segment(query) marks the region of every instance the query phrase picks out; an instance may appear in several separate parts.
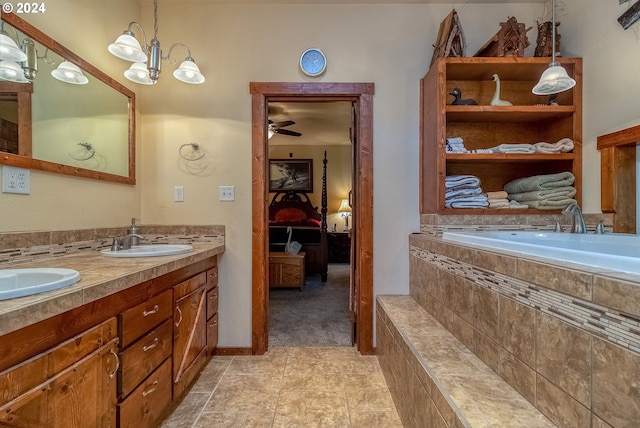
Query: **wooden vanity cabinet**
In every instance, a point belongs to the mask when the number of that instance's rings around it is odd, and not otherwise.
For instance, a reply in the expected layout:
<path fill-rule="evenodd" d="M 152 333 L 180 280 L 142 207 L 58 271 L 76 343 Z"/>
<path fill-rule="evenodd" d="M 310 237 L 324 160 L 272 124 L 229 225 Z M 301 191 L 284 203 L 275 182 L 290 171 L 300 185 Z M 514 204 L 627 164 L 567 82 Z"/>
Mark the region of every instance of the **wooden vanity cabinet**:
<path fill-rule="evenodd" d="M 204 366 L 207 361 L 207 273 L 203 272 L 179 284 L 174 287 L 173 340 L 173 391 L 175 399 L 182 396 L 188 386 Z"/>
<path fill-rule="evenodd" d="M 59 427 L 63 428 L 84 427 L 116 427 L 116 373 L 119 363 L 117 352 L 118 340 L 116 318 L 111 318 L 101 324 L 70 339 L 53 348 L 0 373 L 0 426 L 21 427 Z"/>
<path fill-rule="evenodd" d="M 218 283 L 218 269 L 216 267 L 207 271 L 207 346 L 209 355 L 213 355 L 217 346 L 218 340 L 218 311 L 219 299 L 218 290 L 219 292 Z"/>

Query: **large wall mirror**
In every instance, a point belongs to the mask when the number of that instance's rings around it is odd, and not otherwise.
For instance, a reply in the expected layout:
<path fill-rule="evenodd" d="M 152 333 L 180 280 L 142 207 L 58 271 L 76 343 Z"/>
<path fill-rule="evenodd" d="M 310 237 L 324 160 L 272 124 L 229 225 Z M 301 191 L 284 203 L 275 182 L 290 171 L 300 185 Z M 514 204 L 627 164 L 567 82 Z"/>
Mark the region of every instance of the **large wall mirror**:
<path fill-rule="evenodd" d="M 119 83 L 16 15 L 2 13 L 2 20 L 5 33 L 22 45 L 25 39 L 33 41 L 37 58 L 37 75 L 23 84 L 0 79 L 0 164 L 135 185 L 135 94 Z M 68 83 L 55 79 L 51 73 L 66 61 L 79 66 L 87 82 L 80 84 Z"/>

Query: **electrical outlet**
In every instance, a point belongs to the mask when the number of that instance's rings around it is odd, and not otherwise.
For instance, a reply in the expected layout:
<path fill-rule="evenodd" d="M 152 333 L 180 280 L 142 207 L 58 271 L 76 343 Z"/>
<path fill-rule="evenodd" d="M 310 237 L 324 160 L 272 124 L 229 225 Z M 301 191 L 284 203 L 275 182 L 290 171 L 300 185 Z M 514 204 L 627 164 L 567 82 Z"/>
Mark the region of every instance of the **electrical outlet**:
<path fill-rule="evenodd" d="M 183 186 L 174 186 L 174 202 L 183 202 L 184 200 L 184 190 Z"/>
<path fill-rule="evenodd" d="M 30 170 L 22 168 L 18 168 L 9 166 L 3 166 L 2 181 L 2 192 L 5 193 L 30 194 Z"/>
<path fill-rule="evenodd" d="M 219 200 L 222 201 L 235 201 L 235 186 L 220 186 L 219 189 Z"/>

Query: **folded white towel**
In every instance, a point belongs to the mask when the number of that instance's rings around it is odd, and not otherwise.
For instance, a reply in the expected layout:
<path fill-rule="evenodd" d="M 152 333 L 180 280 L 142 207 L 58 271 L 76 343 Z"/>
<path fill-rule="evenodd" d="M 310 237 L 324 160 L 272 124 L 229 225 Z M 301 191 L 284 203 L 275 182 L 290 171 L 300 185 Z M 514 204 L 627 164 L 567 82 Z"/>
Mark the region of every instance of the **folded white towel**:
<path fill-rule="evenodd" d="M 463 139 L 460 137 L 450 137 L 452 138 L 447 138 L 447 143 L 452 144 L 463 144 Z"/>
<path fill-rule="evenodd" d="M 489 208 L 508 208 L 509 206 L 509 201 L 506 199 L 488 199 L 489 204 Z"/>
<path fill-rule="evenodd" d="M 568 138 L 563 138 L 555 143 L 539 142 L 534 144 L 536 152 L 543 153 L 549 153 L 553 154 L 570 152 L 574 147 L 574 143 L 572 139 Z"/>
<path fill-rule="evenodd" d="M 449 200 L 445 200 L 445 208 L 485 208 L 489 206 L 488 199 L 487 201 L 486 195 L 483 194 L 481 195 L 467 197 L 455 198 Z"/>
<path fill-rule="evenodd" d="M 491 150 L 498 153 L 513 154 L 526 154 L 535 153 L 536 151 L 535 147 L 530 144 L 501 144 L 501 145 L 491 148 Z"/>
<path fill-rule="evenodd" d="M 508 199 L 520 202 L 535 201 L 543 200 L 552 201 L 565 200 L 563 199 L 572 198 L 576 193 L 576 189 L 571 186 L 564 186 L 566 187 L 561 187 L 537 191 L 509 194 Z"/>
<path fill-rule="evenodd" d="M 469 196 L 473 196 L 478 195 L 482 193 L 482 188 L 475 186 L 473 187 L 456 187 L 449 189 L 445 192 L 445 199 L 450 199 L 458 197 Z"/>
<path fill-rule="evenodd" d="M 483 154 L 489 154 L 494 153 L 492 149 L 473 149 L 469 151 L 470 153 Z"/>
<path fill-rule="evenodd" d="M 445 185 L 446 189 L 450 189 L 456 187 L 480 187 L 480 180 L 476 176 L 470 175 L 450 175 L 445 177 Z"/>
<path fill-rule="evenodd" d="M 465 147 L 463 143 L 463 139 L 459 137 L 454 137 L 452 138 L 447 138 L 446 141 L 446 152 L 455 153 L 465 153 L 468 151 Z"/>
<path fill-rule="evenodd" d="M 561 173 L 540 175 L 517 179 L 510 182 L 505 185 L 504 190 L 511 194 L 542 190 L 561 187 L 570 186 L 574 183 L 575 178 L 571 172 L 563 172 Z"/>
<path fill-rule="evenodd" d="M 524 203 L 521 203 L 517 201 L 510 200 L 509 203 L 509 208 L 518 209 L 524 209 L 528 208 L 528 205 Z"/>

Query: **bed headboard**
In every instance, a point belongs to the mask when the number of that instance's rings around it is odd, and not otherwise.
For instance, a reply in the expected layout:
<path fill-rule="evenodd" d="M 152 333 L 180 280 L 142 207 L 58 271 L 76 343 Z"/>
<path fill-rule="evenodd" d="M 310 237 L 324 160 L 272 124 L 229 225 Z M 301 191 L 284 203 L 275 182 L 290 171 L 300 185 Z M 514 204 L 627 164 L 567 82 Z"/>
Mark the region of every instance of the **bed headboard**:
<path fill-rule="evenodd" d="M 289 191 L 285 192 L 279 192 L 275 193 L 269 206 L 269 222 L 272 224 L 297 223 L 304 223 L 311 219 L 313 223 L 318 222 L 316 226 L 319 226 L 323 216 L 318 212 L 318 207 L 313 207 L 307 194 L 303 192 Z"/>

